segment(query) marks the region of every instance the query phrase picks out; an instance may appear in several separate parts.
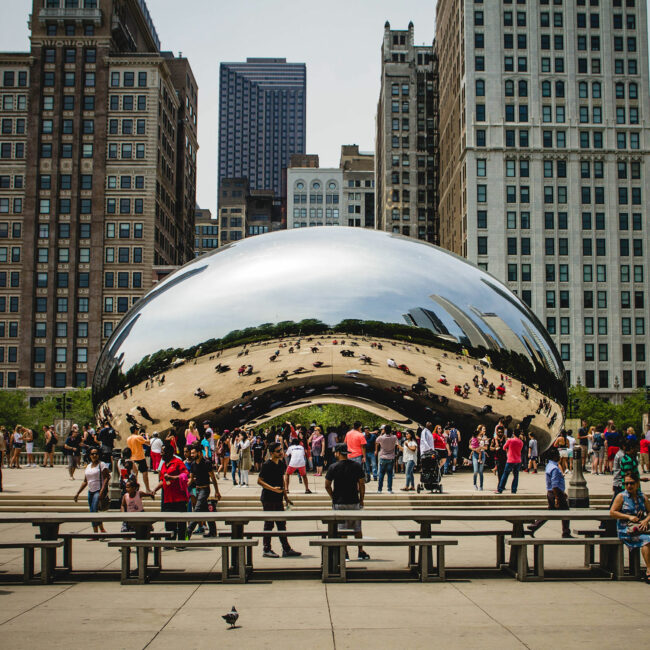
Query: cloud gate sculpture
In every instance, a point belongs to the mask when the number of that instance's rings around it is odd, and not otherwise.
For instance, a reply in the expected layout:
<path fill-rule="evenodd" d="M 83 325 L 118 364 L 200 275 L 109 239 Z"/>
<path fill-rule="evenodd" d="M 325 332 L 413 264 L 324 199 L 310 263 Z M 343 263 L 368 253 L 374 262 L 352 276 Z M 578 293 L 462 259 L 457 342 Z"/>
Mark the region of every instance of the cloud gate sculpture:
<path fill-rule="evenodd" d="M 316 227 L 271 233 L 246 239 L 194 260 L 158 284 L 127 313 L 104 348 L 94 375 L 93 396 L 96 411 L 109 418 L 123 441 L 134 423 L 162 432 L 206 419 L 220 429 L 243 425 L 260 427 L 272 416 L 304 405 L 337 402 L 358 406 L 407 427 L 452 420 L 466 435 L 480 422 L 490 425 L 503 416 L 537 434 L 542 449 L 547 447 L 563 424 L 567 393 L 564 367 L 548 334 L 533 313 L 501 282 L 460 258 L 430 244 L 392 234 L 355 228 Z"/>

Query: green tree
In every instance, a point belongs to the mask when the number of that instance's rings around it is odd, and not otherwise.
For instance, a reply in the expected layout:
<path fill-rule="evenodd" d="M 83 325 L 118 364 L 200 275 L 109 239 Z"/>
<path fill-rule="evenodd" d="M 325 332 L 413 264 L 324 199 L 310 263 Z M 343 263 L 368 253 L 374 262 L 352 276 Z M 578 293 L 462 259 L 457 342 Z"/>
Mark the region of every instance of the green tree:
<path fill-rule="evenodd" d="M 569 391 L 569 404 L 574 408 L 568 412 L 575 417 L 586 420 L 591 425 L 605 425 L 609 419 L 614 421 L 619 430 L 632 426 L 637 433 L 641 432 L 643 413 L 648 412 L 649 406 L 645 398 L 645 393 L 644 389 L 639 389 L 628 395 L 621 404 L 614 404 L 609 401 L 589 392 L 584 386 L 572 386 Z"/>
<path fill-rule="evenodd" d="M 297 409 L 257 425 L 264 428 L 274 426 L 278 427 L 288 420 L 295 424 L 302 424 L 308 426 L 314 421 L 326 431 L 328 427 L 335 427 L 344 422 L 351 426 L 354 421 L 361 421 L 365 425 L 375 428 L 382 424 L 392 424 L 391 422 L 374 414 L 356 407 L 337 404 L 323 404 L 321 405 L 314 405 Z"/>
<path fill-rule="evenodd" d="M 21 391 L 12 391 L 2 390 L 0 393 L 0 423 L 9 430 L 13 430 L 16 424 L 25 424 L 28 410 L 28 404 L 25 394 Z"/>

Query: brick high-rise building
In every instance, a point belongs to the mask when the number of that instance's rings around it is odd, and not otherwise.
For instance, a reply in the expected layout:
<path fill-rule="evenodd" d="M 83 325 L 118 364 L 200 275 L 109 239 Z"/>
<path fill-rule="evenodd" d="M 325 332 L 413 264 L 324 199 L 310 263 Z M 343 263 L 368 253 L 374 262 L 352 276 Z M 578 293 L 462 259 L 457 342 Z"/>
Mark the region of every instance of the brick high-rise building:
<path fill-rule="evenodd" d="M 649 212 L 650 176 L 647 168 L 650 150 L 647 15 L 646 0 L 545 0 L 477 2 L 470 0 L 438 0 L 435 43 L 440 71 L 440 245 L 466 257 L 502 280 L 528 304 L 548 329 L 570 374 L 570 381 L 610 395 L 645 386 L 648 381 L 648 328 L 650 324 Z"/>
<path fill-rule="evenodd" d="M 0 327 L 0 380 L 2 387 L 27 389 L 32 396 L 49 389 L 88 385 L 102 346 L 128 308 L 153 285 L 153 266 L 176 266 L 193 257 L 196 156 L 197 86 L 187 60 L 160 52 L 160 43 L 144 0 L 34 0 L 30 21 L 32 49 L 26 54 L 0 54 L 0 239 L 5 229 L 6 247 L 0 246 Z"/>
<path fill-rule="evenodd" d="M 437 69 L 433 45 L 414 45 L 414 24 L 410 23 L 407 30 L 392 30 L 386 21 L 381 53 L 381 86 L 376 121 L 375 179 L 376 191 L 376 228 L 398 233 L 435 243 L 438 243 L 437 214 L 437 172 L 435 147 L 437 136 Z"/>
<path fill-rule="evenodd" d="M 288 167 L 292 154 L 304 154 L 306 145 L 306 66 L 302 63 L 287 63 L 285 58 L 248 58 L 246 62 L 220 64 L 219 111 L 219 160 L 218 169 L 219 205 L 221 205 L 221 186 L 224 178 L 247 178 L 252 190 L 274 190 L 275 200 L 278 206 L 283 198 L 282 169 Z"/>

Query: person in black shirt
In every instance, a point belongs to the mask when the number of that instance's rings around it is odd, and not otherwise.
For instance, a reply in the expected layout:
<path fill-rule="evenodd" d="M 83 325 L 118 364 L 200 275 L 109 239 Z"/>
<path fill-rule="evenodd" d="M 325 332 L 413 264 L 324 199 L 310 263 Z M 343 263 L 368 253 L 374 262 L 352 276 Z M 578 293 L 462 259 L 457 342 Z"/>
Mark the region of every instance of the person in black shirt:
<path fill-rule="evenodd" d="M 334 510 L 358 510 L 363 508 L 365 492 L 364 470 L 361 465 L 348 459 L 348 449 L 346 444 L 337 444 L 334 449 L 337 462 L 330 466 L 325 477 L 325 487 L 332 500 Z M 354 529 L 356 539 L 362 539 L 362 529 L 360 520 L 350 520 L 339 524 L 339 529 Z M 358 546 L 358 559 L 366 560 L 371 558 L 364 550 L 363 546 Z"/>
<path fill-rule="evenodd" d="M 283 453 L 282 444 L 278 442 L 274 442 L 269 445 L 270 459 L 263 464 L 257 482 L 262 487 L 261 500 L 264 511 L 284 511 L 284 502 L 291 504 L 284 486 L 284 475 L 286 466 L 282 458 Z M 283 557 L 296 557 L 302 554 L 292 549 L 286 536 L 280 535 L 280 540 L 283 550 Z M 280 557 L 271 549 L 271 535 L 263 537 L 263 556 L 275 558 Z M 264 531 L 273 531 L 274 522 L 278 531 L 286 531 L 286 521 L 264 521 Z"/>
<path fill-rule="evenodd" d="M 97 441 L 99 442 L 101 451 L 101 460 L 110 464 L 111 462 L 111 457 L 117 435 L 114 429 L 110 425 L 108 421 L 104 421 L 102 427 L 97 435 Z"/>
<path fill-rule="evenodd" d="M 78 425 L 74 424 L 69 435 L 66 439 L 64 444 L 63 451 L 68 459 L 68 469 L 70 476 L 70 480 L 74 480 L 74 473 L 79 464 L 80 456 L 80 448 L 81 440 L 78 429 Z"/>
<path fill-rule="evenodd" d="M 208 512 L 208 500 L 210 496 L 210 482 L 214 486 L 216 499 L 220 501 L 221 497 L 216 477 L 211 464 L 203 455 L 202 449 L 201 445 L 197 443 L 191 447 L 191 454 L 192 462 L 190 468 L 190 479 L 187 487 L 196 487 L 196 503 L 194 506 L 194 512 Z M 216 525 L 214 521 L 208 521 L 208 533 L 204 533 L 204 537 L 217 537 Z M 199 522 L 193 520 L 188 529 L 188 537 L 190 538 Z"/>

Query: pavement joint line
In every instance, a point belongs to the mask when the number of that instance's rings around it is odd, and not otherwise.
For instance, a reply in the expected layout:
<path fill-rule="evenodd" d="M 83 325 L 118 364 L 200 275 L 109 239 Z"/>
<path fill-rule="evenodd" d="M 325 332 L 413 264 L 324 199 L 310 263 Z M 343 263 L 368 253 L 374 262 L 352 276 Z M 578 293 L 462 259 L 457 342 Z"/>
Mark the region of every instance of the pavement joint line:
<path fill-rule="evenodd" d="M 482 611 L 494 622 L 501 627 L 510 634 L 518 641 L 522 644 L 521 645 L 529 650 L 531 649 L 520 637 L 507 626 L 493 616 L 459 587 L 456 583 L 450 582 L 451 586 L 472 603 L 476 607 Z"/>
<path fill-rule="evenodd" d="M 0 623 L 0 627 L 30 612 L 39 607 L 63 594 L 74 587 L 77 584 L 75 583 L 69 585 L 55 594 L 44 600 L 23 611 L 4 621 Z"/>
<path fill-rule="evenodd" d="M 333 649 L 336 650 L 336 640 L 334 628 L 332 618 L 330 604 L 329 600 L 328 587 L 327 583 L 325 583 L 325 593 L 328 610 L 328 615 L 330 623 L 330 627 L 332 636 Z"/>
<path fill-rule="evenodd" d="M 162 625 L 150 640 L 143 646 L 143 650 L 146 650 L 156 639 L 179 612 L 191 599 L 199 589 L 202 586 L 206 583 L 209 576 L 213 574 L 215 567 L 220 563 L 223 550 L 208 571 L 208 572 L 202 580 L 196 584 L 195 588 L 191 591 L 187 597 L 169 617 L 166 622 Z"/>
<path fill-rule="evenodd" d="M 647 615 L 647 607 L 645 610 L 639 609 L 631 605 L 624 603 L 613 597 L 603 593 L 595 589 L 587 583 L 577 582 L 572 583 L 578 585 L 593 593 L 617 603 L 626 609 L 631 609 L 640 613 L 645 616 Z"/>

